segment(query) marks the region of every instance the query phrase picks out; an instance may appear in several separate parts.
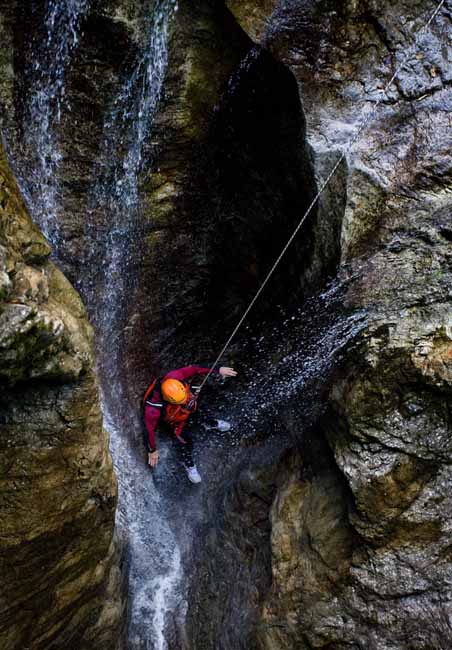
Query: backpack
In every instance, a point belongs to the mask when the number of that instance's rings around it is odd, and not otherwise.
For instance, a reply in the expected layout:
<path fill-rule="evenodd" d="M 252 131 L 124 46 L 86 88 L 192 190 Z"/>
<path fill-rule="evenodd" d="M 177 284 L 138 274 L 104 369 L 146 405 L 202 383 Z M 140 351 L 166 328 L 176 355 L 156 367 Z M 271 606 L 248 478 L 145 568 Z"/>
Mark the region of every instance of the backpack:
<path fill-rule="evenodd" d="M 143 411 L 146 404 L 161 408 L 165 407 L 163 401 L 158 403 L 154 403 L 150 401 L 152 394 L 155 389 L 160 387 L 161 378 L 158 377 L 153 379 L 147 388 L 143 396 L 141 405 Z"/>

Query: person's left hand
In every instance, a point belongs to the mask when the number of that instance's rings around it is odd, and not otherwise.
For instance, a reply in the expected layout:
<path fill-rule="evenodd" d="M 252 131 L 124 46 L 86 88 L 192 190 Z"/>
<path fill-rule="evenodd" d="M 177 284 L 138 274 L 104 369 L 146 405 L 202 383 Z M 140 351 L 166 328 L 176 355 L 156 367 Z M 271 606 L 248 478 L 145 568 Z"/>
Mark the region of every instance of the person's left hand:
<path fill-rule="evenodd" d="M 226 367 L 220 367 L 219 372 L 220 375 L 224 377 L 230 376 L 228 377 L 233 377 L 237 376 L 237 372 L 232 368 Z"/>

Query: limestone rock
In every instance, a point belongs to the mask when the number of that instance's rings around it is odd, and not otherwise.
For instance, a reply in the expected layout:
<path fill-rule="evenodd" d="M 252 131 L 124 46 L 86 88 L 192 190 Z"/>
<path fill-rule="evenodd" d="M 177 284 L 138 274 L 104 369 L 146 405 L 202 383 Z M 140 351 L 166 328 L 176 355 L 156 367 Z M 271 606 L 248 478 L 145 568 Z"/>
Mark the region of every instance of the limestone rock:
<path fill-rule="evenodd" d="M 332 463 L 324 462 L 322 469 L 314 478 L 307 480 L 303 474 L 303 462 L 299 454 L 280 464 L 279 468 L 280 486 L 271 510 L 272 586 L 263 609 L 262 618 L 257 630 L 259 646 L 267 649 L 297 647 L 322 647 L 323 639 L 328 638 L 328 628 L 332 623 L 330 612 L 331 591 L 346 577 L 349 567 L 349 559 L 354 540 L 353 530 L 347 521 L 346 487 L 340 474 Z M 338 621 L 343 620 L 344 612 L 337 612 Z M 313 610 L 317 614 L 312 617 Z"/>
<path fill-rule="evenodd" d="M 239 23 L 255 42 L 262 42 L 265 38 L 268 27 L 271 20 L 272 13 L 278 5 L 277 0 L 261 0 L 258 2 L 250 2 L 235 0 L 226 0 L 226 5 L 235 16 Z"/>
<path fill-rule="evenodd" d="M 0 373 L 10 385 L 30 378 L 49 377 L 70 380 L 77 379 L 82 371 L 92 365 L 91 341 L 92 335 L 81 302 L 61 273 L 45 261 L 50 253 L 50 247 L 29 218 L 9 170 L 2 150 L 0 173 L 0 185 L 2 189 L 2 219 L 0 237 L 4 251 L 4 286 L 7 291 L 7 300 L 2 306 L 0 317 L 1 326 L 0 345 Z"/>
<path fill-rule="evenodd" d="M 63 275 L 47 259 L 51 248 L 30 220 L 1 147 L 0 152 L 0 240 L 2 265 L 0 315 L 0 381 L 2 389 L 0 399 L 0 571 L 2 587 L 0 597 L 0 644 L 3 650 L 62 648 L 111 648 L 119 645 L 122 604 L 118 565 L 118 545 L 113 539 L 116 487 L 106 434 L 103 430 L 96 381 L 93 371 L 92 332 L 79 297 Z"/>
<path fill-rule="evenodd" d="M 229 6 L 251 37 L 262 42 L 261 25 L 266 20 L 265 46 L 290 67 L 299 82 L 308 126 L 308 139 L 317 156 L 335 157 L 357 131 L 364 113 L 371 121 L 347 160 L 346 202 L 342 220 L 341 247 L 342 261 L 341 276 L 349 282 L 347 306 L 367 310 L 368 326 L 360 346 L 353 353 L 329 396 L 330 413 L 321 426 L 334 452 L 335 462 L 346 482 L 341 504 L 342 519 L 334 519 L 342 536 L 351 531 L 352 542 L 340 560 L 330 553 L 327 541 L 320 536 L 316 554 L 304 544 L 304 535 L 315 529 L 315 521 L 306 522 L 307 493 L 323 492 L 331 510 L 339 492 L 327 492 L 331 473 L 317 473 L 307 488 L 292 476 L 278 494 L 272 512 L 273 586 L 263 610 L 259 642 L 261 648 L 362 647 L 397 650 L 450 647 L 452 640 L 450 620 L 452 566 L 448 549 L 452 513 L 449 496 L 451 481 L 450 468 L 451 322 L 452 255 L 450 229 L 452 204 L 448 190 L 452 176 L 451 135 L 448 119 L 452 98 L 450 79 L 452 72 L 449 42 L 450 7 L 444 6 L 429 30 L 415 39 L 415 34 L 433 13 L 436 3 L 387 2 L 383 3 L 346 2 L 335 8 L 330 3 L 286 0 L 262 13 L 262 3 L 247 2 L 249 18 L 257 11 L 259 18 L 251 28 L 234 2 Z M 311 591 L 312 574 L 324 569 L 325 556 L 331 558 L 335 575 L 322 585 L 321 598 Z M 373 109 L 387 80 L 406 56 L 396 80 L 374 115 Z"/>
<path fill-rule="evenodd" d="M 229 0 L 225 3 L 181 0 L 170 38 L 169 69 L 162 105 L 145 148 L 146 160 L 139 181 L 144 219 L 131 230 L 130 245 L 130 290 L 117 337 L 125 343 L 124 386 L 137 393 L 149 371 L 143 340 L 160 355 L 155 366 L 193 355 L 209 357 L 217 349 L 213 321 L 222 329 L 236 318 L 263 278 L 268 260 L 276 257 L 313 194 L 358 129 L 363 113 L 373 117 L 304 230 L 304 239 L 294 247 L 266 305 L 274 309 L 276 295 L 296 303 L 337 270 L 347 286 L 346 307 L 367 312 L 367 329 L 326 398 L 329 414 L 316 424 L 325 464 L 304 475 L 310 450 L 260 471 L 246 470 L 225 497 L 218 522 L 204 548 L 208 571 L 201 572 L 189 623 L 195 647 L 288 649 L 317 647 L 421 650 L 451 647 L 450 475 L 451 305 L 451 112 L 450 2 L 445 3 L 431 30 L 414 43 L 414 35 L 434 9 L 434 1 L 294 0 Z M 66 619 L 85 621 L 90 604 L 74 613 L 69 603 L 102 576 L 102 567 L 93 568 L 109 548 L 113 498 L 104 444 L 82 442 L 101 433 L 90 366 L 89 330 L 77 299 L 60 274 L 46 261 L 49 247 L 18 209 L 0 238 L 0 295 L 3 302 L 1 375 L 5 383 L 6 477 L 11 466 L 16 477 L 3 506 L 17 505 L 24 521 L 32 498 L 25 488 L 35 479 L 42 498 L 51 507 L 49 548 L 57 548 L 68 582 L 58 580 L 53 552 L 40 563 L 46 568 L 46 602 L 67 601 Z M 67 72 L 67 95 L 72 107 L 59 126 L 65 267 L 74 279 L 86 278 L 97 302 L 103 289 L 96 276 L 109 224 L 109 212 L 86 215 L 105 121 L 124 71 L 123 62 L 143 55 L 145 44 L 132 2 L 93 3 L 80 47 Z M 101 638 L 106 647 L 108 634 L 101 624 L 116 617 L 113 605 L 80 640 L 77 625 L 46 620 L 49 638 L 80 648 Z M 15 48 L 16 97 L 27 65 L 23 41 L 28 14 L 3 11 L 0 32 Z M 55 478 L 22 470 L 23 444 L 33 441 L 30 457 L 55 466 Z M 76 535 L 92 550 L 88 527 L 98 527 L 97 558 L 73 558 L 71 545 Z M 82 485 L 77 506 L 76 522 L 56 479 Z M 1 56 L 4 105 L 11 105 L 11 54 Z M 395 83 L 372 115 L 386 82 L 408 54 Z M 20 545 L 21 533 L 8 521 L 23 566 L 30 558 Z M 34 610 L 12 596 L 15 617 Z M 35 531 L 45 537 L 43 518 L 32 516 Z M 2 203 L 18 199 L 3 182 Z M 287 423 L 294 439 L 303 438 L 293 423 Z M 239 625 L 221 627 L 238 612 Z M 224 548 L 227 562 L 218 557 L 218 547 Z M 119 577 L 114 571 L 109 594 Z M 273 583 L 269 585 L 271 550 Z"/>

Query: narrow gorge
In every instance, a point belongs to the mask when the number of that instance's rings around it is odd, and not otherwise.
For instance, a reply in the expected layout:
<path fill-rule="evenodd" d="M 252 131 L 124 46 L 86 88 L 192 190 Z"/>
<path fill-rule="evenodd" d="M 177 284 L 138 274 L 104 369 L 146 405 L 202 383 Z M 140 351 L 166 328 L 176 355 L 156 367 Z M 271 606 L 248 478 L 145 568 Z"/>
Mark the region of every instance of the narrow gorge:
<path fill-rule="evenodd" d="M 452 647 L 452 410 L 452 1 L 412 0 L 58 0 L 0 0 L 0 467 L 0 649 L 5 650 L 312 650 L 445 650 Z M 236 379 L 210 378 L 202 392 L 199 412 L 231 421 L 230 433 L 206 430 L 201 417 L 193 420 L 196 462 L 204 481 L 199 485 L 189 484 L 172 437 L 159 432 L 160 462 L 152 471 L 147 464 L 140 400 L 151 378 L 192 363 L 212 364 L 310 205 L 314 206 L 220 362 L 239 371 Z"/>

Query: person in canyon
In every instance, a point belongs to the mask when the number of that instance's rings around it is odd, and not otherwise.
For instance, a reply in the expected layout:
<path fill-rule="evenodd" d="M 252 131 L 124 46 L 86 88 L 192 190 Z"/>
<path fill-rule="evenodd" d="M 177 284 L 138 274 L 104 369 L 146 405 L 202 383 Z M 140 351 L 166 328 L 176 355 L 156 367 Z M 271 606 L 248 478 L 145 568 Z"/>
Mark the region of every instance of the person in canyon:
<path fill-rule="evenodd" d="M 200 483 L 202 479 L 193 460 L 193 442 L 192 433 L 185 429 L 188 419 L 197 409 L 198 396 L 193 393 L 190 384 L 195 376 L 209 374 L 210 368 L 192 365 L 168 372 L 164 377 L 156 380 L 150 385 L 144 396 L 144 421 L 147 433 L 148 463 L 151 468 L 155 468 L 159 460 L 159 453 L 156 446 L 156 432 L 158 424 L 162 422 L 170 428 L 175 434 L 182 463 L 186 470 L 189 480 L 193 483 Z M 221 431 L 228 431 L 231 427 L 229 423 L 222 420 L 215 420 L 209 423 L 212 428 L 216 428 Z M 220 367 L 215 373 L 223 377 L 233 377 L 238 374 L 233 368 L 225 367 Z"/>

